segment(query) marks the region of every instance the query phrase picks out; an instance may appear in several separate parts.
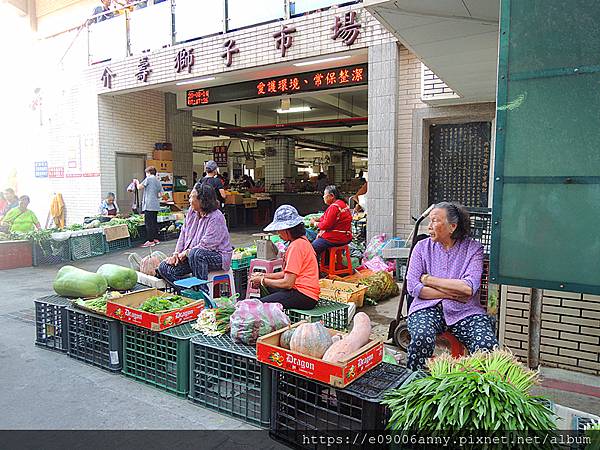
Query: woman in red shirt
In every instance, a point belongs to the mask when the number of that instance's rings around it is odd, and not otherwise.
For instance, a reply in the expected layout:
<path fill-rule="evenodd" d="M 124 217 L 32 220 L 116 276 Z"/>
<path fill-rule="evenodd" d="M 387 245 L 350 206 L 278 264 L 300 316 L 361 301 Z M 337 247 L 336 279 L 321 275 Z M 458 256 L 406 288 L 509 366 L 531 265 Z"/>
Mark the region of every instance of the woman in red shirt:
<path fill-rule="evenodd" d="M 311 225 L 316 225 L 320 231 L 317 238 L 313 241 L 312 245 L 319 259 L 322 252 L 331 247 L 344 246 L 351 242 L 352 238 L 351 228 L 352 218 L 352 214 L 345 200 L 344 200 L 336 186 L 332 185 L 326 187 L 324 191 L 323 200 L 328 207 L 323 216 L 317 220 L 311 219 Z"/>

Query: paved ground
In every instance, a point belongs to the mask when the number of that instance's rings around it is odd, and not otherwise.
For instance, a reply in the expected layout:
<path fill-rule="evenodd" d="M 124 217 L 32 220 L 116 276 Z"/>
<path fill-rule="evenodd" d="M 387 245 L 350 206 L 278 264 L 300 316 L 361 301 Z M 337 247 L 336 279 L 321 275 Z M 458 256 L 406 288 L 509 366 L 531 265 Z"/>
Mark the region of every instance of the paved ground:
<path fill-rule="evenodd" d="M 34 346 L 33 299 L 52 293 L 51 285 L 59 266 L 41 266 L 43 267 L 0 271 L 0 281 L 3 291 L 0 319 L 0 377 L 3 389 L 0 395 L 0 429 L 254 429 L 250 425 L 196 406 L 187 401 L 162 392 L 119 375 L 113 375 L 74 360 L 64 355 Z M 536 390 L 557 403 L 594 414 L 600 414 L 600 398 L 542 387 Z M 390 319 L 396 315 L 397 297 L 364 309 L 375 323 L 373 332 L 385 339 Z M 141 254 L 149 250 L 132 249 L 76 262 L 77 267 L 94 271 L 103 263 L 127 264 L 127 253 L 135 251 Z M 599 387 L 599 377 L 584 377 L 570 372 L 554 371 L 547 377 Z M 252 243 L 250 232 L 232 233 L 232 244 L 237 247 Z M 167 242 L 154 247 L 166 253 L 172 252 L 175 242 Z"/>

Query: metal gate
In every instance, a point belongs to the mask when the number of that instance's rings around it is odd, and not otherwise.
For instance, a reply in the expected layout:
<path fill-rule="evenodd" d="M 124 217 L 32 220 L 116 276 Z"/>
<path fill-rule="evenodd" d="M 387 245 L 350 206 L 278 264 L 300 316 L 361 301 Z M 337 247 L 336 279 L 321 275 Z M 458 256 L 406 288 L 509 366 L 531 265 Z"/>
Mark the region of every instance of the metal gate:
<path fill-rule="evenodd" d="M 436 203 L 442 201 L 455 201 L 469 207 L 479 208 L 488 206 L 488 197 L 490 161 L 491 122 L 473 122 L 471 123 L 434 125 L 430 126 L 428 204 Z"/>

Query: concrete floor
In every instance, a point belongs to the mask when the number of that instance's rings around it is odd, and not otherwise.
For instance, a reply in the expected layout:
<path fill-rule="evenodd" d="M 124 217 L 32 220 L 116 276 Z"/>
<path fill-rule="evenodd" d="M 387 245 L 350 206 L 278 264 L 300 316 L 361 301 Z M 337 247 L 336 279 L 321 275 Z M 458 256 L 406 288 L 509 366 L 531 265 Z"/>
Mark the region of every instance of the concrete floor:
<path fill-rule="evenodd" d="M 52 282 L 60 266 L 42 266 L 40 267 L 0 271 L 0 284 L 3 288 L 2 308 L 0 315 L 0 327 L 2 334 L 0 341 L 0 378 L 3 387 L 0 397 L 0 429 L 256 429 L 245 423 L 194 405 L 189 402 L 119 375 L 114 375 L 74 360 L 64 355 L 34 346 L 33 300 L 52 293 Z M 600 414 L 600 398 L 540 387 L 535 391 L 546 396 L 556 403 L 594 414 Z M 394 298 L 363 309 L 374 322 L 374 334 L 386 340 L 389 323 L 396 314 L 398 298 Z M 127 265 L 127 254 L 134 251 L 141 255 L 150 250 L 137 248 L 75 262 L 76 266 L 94 272 L 100 265 L 108 262 Z M 587 377 L 583 382 L 578 373 L 555 371 L 550 376 L 554 379 L 576 380 L 588 385 L 599 384 L 599 377 Z M 232 244 L 236 247 L 252 244 L 251 231 L 232 233 Z M 175 241 L 162 243 L 154 248 L 168 254 L 174 250 Z M 271 441 L 266 445 L 277 445 Z"/>

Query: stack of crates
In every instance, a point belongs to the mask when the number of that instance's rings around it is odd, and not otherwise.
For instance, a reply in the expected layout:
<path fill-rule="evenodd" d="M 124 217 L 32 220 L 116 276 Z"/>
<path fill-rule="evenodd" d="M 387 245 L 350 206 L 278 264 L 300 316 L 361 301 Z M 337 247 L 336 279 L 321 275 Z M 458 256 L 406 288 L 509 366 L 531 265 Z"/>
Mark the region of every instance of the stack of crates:
<path fill-rule="evenodd" d="M 244 297 L 247 289 L 248 281 L 248 269 L 246 266 L 245 268 L 233 269 L 234 281 L 236 294 L 237 293 L 241 294 L 239 295 Z"/>
<path fill-rule="evenodd" d="M 129 377 L 182 397 L 187 396 L 189 388 L 190 360 L 190 339 L 199 333 L 191 327 L 191 323 L 187 323 L 159 332 L 154 332 L 137 326 L 123 323 L 123 362 L 122 373 Z"/>
<path fill-rule="evenodd" d="M 212 337 L 199 334 L 191 339 L 190 384 L 189 399 L 195 403 L 264 428 L 268 428 L 270 421 L 271 376 L 269 367 L 258 362 L 256 358 L 256 347 L 234 342 L 228 335 Z"/>
<path fill-rule="evenodd" d="M 68 328 L 68 356 L 114 373 L 122 371 L 122 326 L 121 322 L 108 317 L 74 308 L 70 306 L 66 308 Z"/>
<path fill-rule="evenodd" d="M 302 435 L 327 437 L 331 431 L 333 437 L 338 431 L 364 431 L 375 432 L 385 430 L 390 414 L 388 408 L 380 403 L 386 391 L 398 388 L 411 381 L 415 376 L 413 372 L 404 367 L 382 363 L 371 370 L 343 390 L 287 372 L 273 370 L 271 406 L 272 405 L 270 434 L 273 439 L 294 447 L 313 449 L 318 445 L 303 445 L 297 438 Z M 339 447 L 349 448 L 348 444 Z"/>
<path fill-rule="evenodd" d="M 36 337 L 35 344 L 44 348 L 66 353 L 68 348 L 68 326 L 67 313 L 66 309 L 71 303 L 67 298 L 56 295 L 50 295 L 35 300 L 35 317 Z"/>
<path fill-rule="evenodd" d="M 328 300 L 320 299 L 315 307 L 310 310 L 290 309 L 285 311 L 289 317 L 291 322 L 294 323 L 304 320 L 311 322 L 315 322 L 322 321 L 326 328 L 331 328 L 336 330 L 343 331 L 348 328 L 350 304 Z"/>
<path fill-rule="evenodd" d="M 96 256 L 100 256 L 104 254 L 106 250 L 104 233 L 102 229 L 91 229 L 74 232 L 71 235 L 69 239 L 71 258 L 73 261 Z"/>

